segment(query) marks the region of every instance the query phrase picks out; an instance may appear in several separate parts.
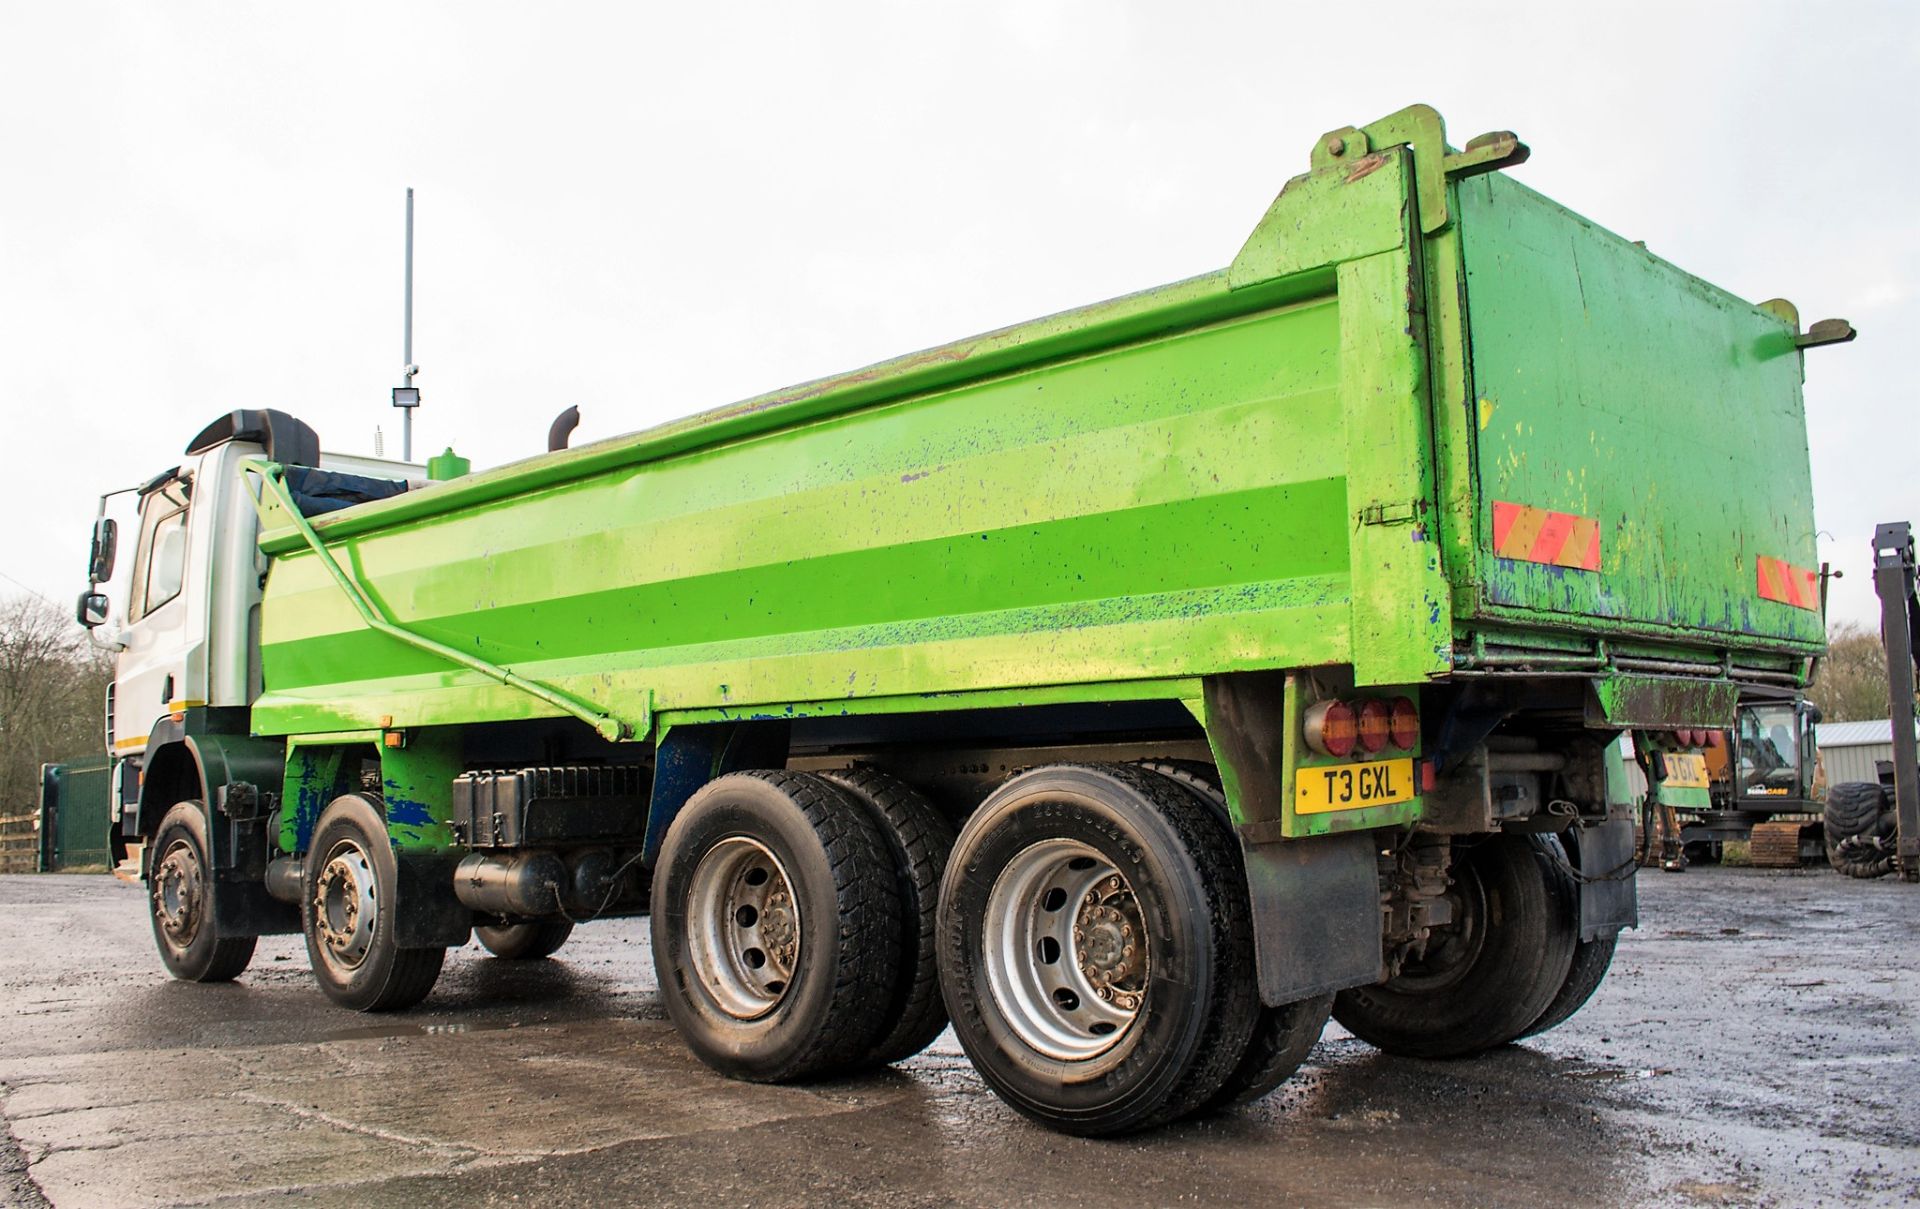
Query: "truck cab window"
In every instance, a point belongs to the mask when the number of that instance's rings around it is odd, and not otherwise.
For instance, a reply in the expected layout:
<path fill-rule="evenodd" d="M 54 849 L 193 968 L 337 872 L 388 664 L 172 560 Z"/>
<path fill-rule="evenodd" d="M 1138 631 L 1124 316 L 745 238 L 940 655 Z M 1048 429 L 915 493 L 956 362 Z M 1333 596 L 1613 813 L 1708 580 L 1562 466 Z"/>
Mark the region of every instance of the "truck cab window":
<path fill-rule="evenodd" d="M 178 596 L 184 583 L 187 544 L 188 486 L 184 479 L 175 479 L 147 496 L 143 502 L 140 538 L 129 606 L 129 619 L 135 621 L 156 610 Z"/>

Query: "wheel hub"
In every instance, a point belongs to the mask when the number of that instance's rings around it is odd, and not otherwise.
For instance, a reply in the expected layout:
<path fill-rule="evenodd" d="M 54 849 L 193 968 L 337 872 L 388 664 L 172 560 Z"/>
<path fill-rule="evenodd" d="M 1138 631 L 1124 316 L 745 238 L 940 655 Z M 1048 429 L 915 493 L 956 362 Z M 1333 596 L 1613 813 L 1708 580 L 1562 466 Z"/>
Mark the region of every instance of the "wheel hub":
<path fill-rule="evenodd" d="M 191 846 L 182 840 L 172 844 L 153 872 L 152 893 L 155 916 L 169 942 L 181 948 L 189 946 L 196 937 L 200 925 L 203 876 L 200 861 Z"/>
<path fill-rule="evenodd" d="M 1059 1061 L 1097 1065 L 1117 1059 L 1116 1049 L 1127 1035 L 1145 1001 L 1150 950 L 1139 903 L 1125 877 L 1096 849 L 1074 840 L 1058 839 L 1035 843 L 1014 856 L 997 879 L 988 899 L 983 937 L 989 988 L 1017 1038 L 1040 1054 Z"/>
<path fill-rule="evenodd" d="M 689 961 L 702 987 L 722 1011 L 738 1019 L 752 1020 L 772 1012 L 785 996 L 799 962 L 802 916 L 785 868 L 767 847 L 751 837 L 733 836 L 718 843 L 703 856 L 690 879 L 687 904 Z"/>
<path fill-rule="evenodd" d="M 1117 873 L 1106 878 L 1084 897 L 1073 928 L 1074 948 L 1080 971 L 1100 998 L 1128 1011 L 1139 1008 L 1145 968 L 1144 927 L 1138 916 L 1138 904 Z"/>
<path fill-rule="evenodd" d="M 314 892 L 314 916 L 318 936 L 326 953 L 343 966 L 356 967 L 363 961 L 371 947 L 378 909 L 374 891 L 374 873 L 367 855 L 357 845 L 346 843 L 336 848 L 315 879 Z"/>

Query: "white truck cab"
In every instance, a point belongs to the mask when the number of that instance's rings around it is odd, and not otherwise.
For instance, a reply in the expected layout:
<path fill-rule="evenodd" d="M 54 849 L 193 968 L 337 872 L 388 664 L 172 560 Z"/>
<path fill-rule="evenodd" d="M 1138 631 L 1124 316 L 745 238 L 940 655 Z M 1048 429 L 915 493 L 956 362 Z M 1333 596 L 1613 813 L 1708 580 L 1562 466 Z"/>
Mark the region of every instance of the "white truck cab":
<path fill-rule="evenodd" d="M 221 417 L 188 443 L 185 461 L 142 485 L 101 497 L 102 520 L 96 522 L 88 591 L 82 595 L 77 617 L 101 645 L 117 649 L 115 672 L 106 700 L 106 744 L 114 762 L 114 827 L 117 842 L 121 809 L 137 799 L 142 758 L 156 729 L 198 707 L 245 709 L 260 693 L 259 612 L 266 560 L 257 547 L 258 519 L 241 479 L 240 461 L 258 457 L 416 487 L 426 483 L 425 467 L 402 462 L 321 451 L 314 430 L 283 412 L 242 409 Z M 138 496 L 138 524 L 124 579 L 114 579 L 117 526 L 104 518 L 107 498 L 130 490 Z M 124 614 L 116 623 L 106 584 L 123 590 Z"/>

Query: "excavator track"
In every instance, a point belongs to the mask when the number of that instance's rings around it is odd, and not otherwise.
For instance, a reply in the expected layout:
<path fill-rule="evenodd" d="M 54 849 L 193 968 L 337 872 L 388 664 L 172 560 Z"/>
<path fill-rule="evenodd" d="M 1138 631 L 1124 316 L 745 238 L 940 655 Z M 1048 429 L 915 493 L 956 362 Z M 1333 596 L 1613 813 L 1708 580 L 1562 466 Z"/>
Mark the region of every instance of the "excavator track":
<path fill-rule="evenodd" d="M 1803 865 L 1802 848 L 1802 833 L 1809 824 L 1801 821 L 1784 821 L 1777 820 L 1753 825 L 1750 837 L 1750 861 L 1753 866 L 1771 868 L 1798 868 Z"/>

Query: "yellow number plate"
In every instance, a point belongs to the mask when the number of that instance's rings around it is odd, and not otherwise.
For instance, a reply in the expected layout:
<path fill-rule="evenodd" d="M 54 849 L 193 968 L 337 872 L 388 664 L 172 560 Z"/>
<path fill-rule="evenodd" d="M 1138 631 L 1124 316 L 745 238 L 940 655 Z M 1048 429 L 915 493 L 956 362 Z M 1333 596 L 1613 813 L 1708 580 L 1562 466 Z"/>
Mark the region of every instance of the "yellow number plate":
<path fill-rule="evenodd" d="M 1364 808 L 1406 802 L 1414 796 L 1413 760 L 1408 758 L 1329 766 L 1301 766 L 1296 773 L 1296 814 L 1305 814 Z"/>
<path fill-rule="evenodd" d="M 1681 788 L 1707 788 L 1709 783 L 1705 757 L 1695 753 L 1669 753 L 1664 756 L 1666 771 L 1664 783 L 1667 787 Z"/>

